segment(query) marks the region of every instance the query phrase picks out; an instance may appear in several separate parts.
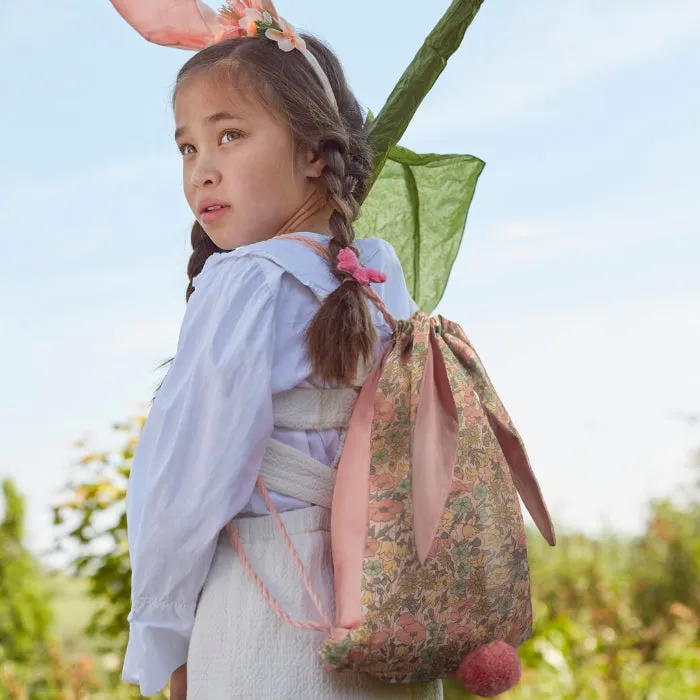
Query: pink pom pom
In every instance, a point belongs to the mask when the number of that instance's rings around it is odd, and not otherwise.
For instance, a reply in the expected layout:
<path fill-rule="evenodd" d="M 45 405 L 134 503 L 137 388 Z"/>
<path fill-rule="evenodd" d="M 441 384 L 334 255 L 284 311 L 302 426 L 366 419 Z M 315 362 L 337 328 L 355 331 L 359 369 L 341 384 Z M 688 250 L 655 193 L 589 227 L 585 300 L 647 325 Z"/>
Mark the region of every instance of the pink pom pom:
<path fill-rule="evenodd" d="M 493 697 L 505 692 L 517 684 L 521 678 L 522 670 L 519 657 L 515 648 L 502 641 L 495 641 L 473 650 L 460 664 L 456 675 L 468 691 L 481 697 Z"/>

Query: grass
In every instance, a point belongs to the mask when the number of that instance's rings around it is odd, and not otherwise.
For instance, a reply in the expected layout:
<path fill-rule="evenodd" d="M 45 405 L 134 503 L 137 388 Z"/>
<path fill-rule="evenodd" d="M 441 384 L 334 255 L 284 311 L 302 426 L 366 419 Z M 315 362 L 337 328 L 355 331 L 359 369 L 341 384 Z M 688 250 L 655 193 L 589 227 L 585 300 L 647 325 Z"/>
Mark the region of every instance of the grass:
<path fill-rule="evenodd" d="M 120 660 L 116 655 L 107 651 L 114 648 L 114 641 L 104 636 L 91 636 L 86 632 L 86 628 L 98 605 L 89 594 L 89 582 L 85 579 L 76 578 L 59 573 L 47 574 L 46 584 L 53 601 L 55 620 L 54 631 L 63 651 L 70 658 L 81 654 L 102 662 L 98 664 L 102 674 L 110 665 L 113 669 Z"/>

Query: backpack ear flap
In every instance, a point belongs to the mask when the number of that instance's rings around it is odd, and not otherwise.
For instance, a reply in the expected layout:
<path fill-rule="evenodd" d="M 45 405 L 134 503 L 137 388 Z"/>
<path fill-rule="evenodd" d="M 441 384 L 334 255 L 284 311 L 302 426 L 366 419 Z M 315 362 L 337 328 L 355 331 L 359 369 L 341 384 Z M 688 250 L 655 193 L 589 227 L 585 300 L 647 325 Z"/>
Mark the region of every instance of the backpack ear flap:
<path fill-rule="evenodd" d="M 482 403 L 482 407 L 488 419 L 492 429 L 500 445 L 509 466 L 514 485 L 538 529 L 548 544 L 555 547 L 556 537 L 553 524 L 538 483 L 530 464 L 519 436 L 508 426 L 503 423 L 488 407 Z"/>
<path fill-rule="evenodd" d="M 516 489 L 539 530 L 545 539 L 551 546 L 555 546 L 556 538 L 553 524 L 521 439 L 500 399 L 497 394 L 478 354 L 459 325 L 440 316 L 439 320 L 443 338 L 452 351 L 460 360 L 472 377 L 478 399 L 506 459 Z"/>
<path fill-rule="evenodd" d="M 452 483 L 457 453 L 459 431 L 456 405 L 451 389 L 443 358 L 434 333 L 430 331 L 426 360 L 421 384 L 414 429 L 411 474 L 411 486 L 413 507 L 414 537 L 418 560 L 423 565 L 433 542 Z"/>

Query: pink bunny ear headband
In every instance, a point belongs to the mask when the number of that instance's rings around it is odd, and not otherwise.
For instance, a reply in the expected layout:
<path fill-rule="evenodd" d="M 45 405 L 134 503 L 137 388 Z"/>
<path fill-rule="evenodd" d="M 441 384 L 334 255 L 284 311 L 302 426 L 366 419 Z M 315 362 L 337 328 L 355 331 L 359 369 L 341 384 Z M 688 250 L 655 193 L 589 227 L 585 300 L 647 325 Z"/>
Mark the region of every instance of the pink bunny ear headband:
<path fill-rule="evenodd" d="M 277 14 L 272 0 L 228 0 L 217 12 L 201 0 L 111 0 L 112 4 L 126 22 L 148 41 L 156 44 L 191 50 L 199 50 L 224 40 L 237 37 L 258 37 L 276 42 L 281 50 L 288 52 L 296 49 L 305 57 L 318 77 L 330 102 L 337 111 L 337 103 L 329 80 L 315 57 L 308 49 L 304 40 L 296 34 L 294 28 Z"/>

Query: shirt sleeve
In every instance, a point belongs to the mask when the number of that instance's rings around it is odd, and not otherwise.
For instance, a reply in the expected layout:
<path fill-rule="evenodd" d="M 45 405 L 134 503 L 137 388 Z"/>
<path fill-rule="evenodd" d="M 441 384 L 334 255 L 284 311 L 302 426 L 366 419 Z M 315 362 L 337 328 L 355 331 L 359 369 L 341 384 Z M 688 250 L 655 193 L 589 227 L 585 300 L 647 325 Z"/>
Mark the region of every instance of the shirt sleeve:
<path fill-rule="evenodd" d="M 393 283 L 393 288 L 398 291 L 398 298 L 396 302 L 397 313 L 394 315 L 398 318 L 408 319 L 420 308 L 411 295 L 408 289 L 402 265 L 394 248 L 388 241 L 383 241 L 385 245 L 388 259 L 387 270 L 387 276 Z"/>
<path fill-rule="evenodd" d="M 150 696 L 163 689 L 173 671 L 186 661 L 197 599 L 207 575 L 221 528 L 245 506 L 254 490 L 264 451 L 273 428 L 271 381 L 274 338 L 275 289 L 256 259 L 232 256 L 215 264 L 195 287 L 184 316 L 175 358 L 157 393 L 135 451 L 127 494 L 127 523 L 132 575 L 132 608 L 129 615 L 130 629 L 122 676 L 125 681 L 139 685 L 143 695 Z"/>

